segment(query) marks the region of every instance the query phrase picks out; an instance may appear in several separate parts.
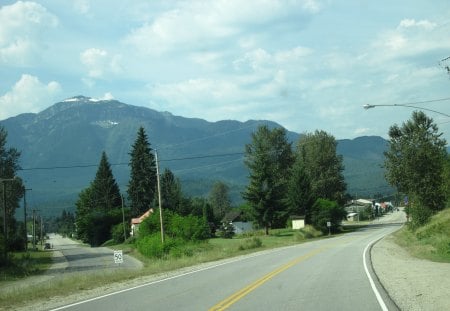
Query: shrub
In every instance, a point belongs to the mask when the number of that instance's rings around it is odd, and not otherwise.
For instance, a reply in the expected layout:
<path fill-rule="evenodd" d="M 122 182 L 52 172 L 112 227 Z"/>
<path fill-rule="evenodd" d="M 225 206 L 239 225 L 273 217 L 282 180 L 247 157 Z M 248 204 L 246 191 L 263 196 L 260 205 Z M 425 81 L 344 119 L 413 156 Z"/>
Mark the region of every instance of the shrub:
<path fill-rule="evenodd" d="M 318 198 L 312 208 L 311 222 L 314 227 L 324 233 L 328 232 L 327 222 L 331 222 L 331 228 L 330 228 L 332 232 L 337 232 L 339 227 L 342 220 L 346 216 L 346 212 L 343 207 L 339 206 L 337 202 Z"/>
<path fill-rule="evenodd" d="M 221 238 L 225 238 L 230 239 L 235 235 L 234 226 L 230 223 L 222 223 L 222 224 L 219 229 L 219 235 Z"/>
<path fill-rule="evenodd" d="M 123 223 L 119 223 L 121 224 L 114 225 L 111 230 L 111 232 L 112 240 L 117 244 L 122 243 L 125 241 L 124 236 L 124 227 Z M 126 234 L 129 235 L 128 233 L 129 231 L 129 227 L 126 223 L 125 226 Z"/>
<path fill-rule="evenodd" d="M 244 250 L 258 248 L 262 246 L 262 242 L 260 238 L 256 237 L 253 237 L 249 239 L 245 239 L 238 247 L 238 250 Z"/>

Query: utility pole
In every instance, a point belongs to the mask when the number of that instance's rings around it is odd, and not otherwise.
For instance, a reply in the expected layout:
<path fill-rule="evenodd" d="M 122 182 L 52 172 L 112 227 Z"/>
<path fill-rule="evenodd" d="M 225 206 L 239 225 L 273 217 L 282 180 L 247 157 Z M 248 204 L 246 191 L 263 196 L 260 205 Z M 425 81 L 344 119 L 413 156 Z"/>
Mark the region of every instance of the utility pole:
<path fill-rule="evenodd" d="M 27 189 L 24 187 L 24 219 L 25 237 L 25 251 L 29 250 L 28 249 L 28 241 L 27 226 L 27 222 L 26 201 L 26 191 L 29 191 L 33 189 L 29 188 L 31 189 Z"/>
<path fill-rule="evenodd" d="M 160 219 L 161 235 L 161 239 L 163 245 L 164 243 L 164 233 L 163 218 L 162 213 L 161 194 L 160 182 L 159 167 L 158 158 L 157 154 L 157 150 L 155 148 L 155 156 L 156 168 L 157 180 L 158 200 L 160 215 Z"/>
<path fill-rule="evenodd" d="M 124 239 L 124 243 L 126 240 L 126 231 L 125 222 L 124 207 L 124 198 L 122 194 L 121 196 L 122 211 L 123 221 L 123 227 Z"/>

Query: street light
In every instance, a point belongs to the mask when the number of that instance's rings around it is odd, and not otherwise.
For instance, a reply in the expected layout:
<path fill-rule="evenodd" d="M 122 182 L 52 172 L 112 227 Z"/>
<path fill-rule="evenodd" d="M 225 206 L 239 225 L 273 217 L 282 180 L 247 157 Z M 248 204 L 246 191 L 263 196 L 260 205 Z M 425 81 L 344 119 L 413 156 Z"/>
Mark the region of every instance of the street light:
<path fill-rule="evenodd" d="M 450 117 L 450 115 L 434 110 L 427 108 L 415 106 L 413 105 L 417 104 L 428 103 L 432 102 L 445 101 L 450 100 L 450 98 L 444 98 L 442 99 L 430 100 L 426 101 L 409 103 L 403 104 L 377 104 L 375 105 L 371 104 L 367 104 L 363 105 L 363 108 L 367 110 L 368 109 L 377 107 L 381 106 L 400 107 L 407 107 L 416 109 L 429 111 L 446 116 L 446 117 Z"/>

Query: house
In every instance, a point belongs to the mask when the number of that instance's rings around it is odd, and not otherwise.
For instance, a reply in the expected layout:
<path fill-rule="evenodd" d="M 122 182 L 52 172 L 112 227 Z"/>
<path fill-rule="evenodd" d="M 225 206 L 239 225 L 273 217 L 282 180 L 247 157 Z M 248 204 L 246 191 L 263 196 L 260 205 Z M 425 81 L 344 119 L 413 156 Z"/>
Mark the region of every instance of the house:
<path fill-rule="evenodd" d="M 132 218 L 131 221 L 131 230 L 130 234 L 131 236 L 135 236 L 135 234 L 137 234 L 139 226 L 142 222 L 144 220 L 148 217 L 154 212 L 152 208 L 151 208 L 139 217 L 137 218 Z"/>
<path fill-rule="evenodd" d="M 226 214 L 222 220 L 223 225 L 224 224 L 228 224 L 232 225 L 234 234 L 240 234 L 254 230 L 253 229 L 253 225 L 251 222 L 245 221 L 241 221 L 242 219 L 242 215 L 243 215 L 242 211 L 232 210 Z"/>

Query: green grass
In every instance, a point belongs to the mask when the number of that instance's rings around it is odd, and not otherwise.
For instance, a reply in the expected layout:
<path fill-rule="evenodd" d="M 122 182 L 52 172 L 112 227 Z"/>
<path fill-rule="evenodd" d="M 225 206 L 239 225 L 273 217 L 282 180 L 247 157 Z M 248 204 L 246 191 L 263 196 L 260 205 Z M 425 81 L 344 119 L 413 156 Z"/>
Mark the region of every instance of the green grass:
<path fill-rule="evenodd" d="M 396 243 L 402 246 L 411 254 L 415 257 L 440 262 L 445 262 L 450 263 L 450 207 L 433 216 L 429 222 L 423 226 L 413 231 L 406 227 L 403 228 L 394 234 Z"/>
<path fill-rule="evenodd" d="M 44 272 L 49 268 L 52 263 L 52 252 L 46 251 L 31 251 L 29 252 L 19 252 L 9 253 L 8 256 L 9 256 L 8 265 L 0 267 L 0 281 L 11 281 L 23 278 L 29 276 L 40 274 Z"/>

